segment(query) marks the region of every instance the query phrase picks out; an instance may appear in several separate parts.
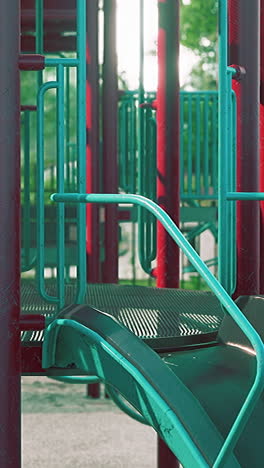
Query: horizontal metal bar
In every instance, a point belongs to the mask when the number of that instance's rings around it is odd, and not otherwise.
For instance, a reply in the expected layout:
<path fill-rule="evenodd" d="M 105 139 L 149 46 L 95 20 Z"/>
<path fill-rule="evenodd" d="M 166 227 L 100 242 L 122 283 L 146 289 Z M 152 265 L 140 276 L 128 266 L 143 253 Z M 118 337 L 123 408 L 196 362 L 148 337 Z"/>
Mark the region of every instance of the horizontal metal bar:
<path fill-rule="evenodd" d="M 264 192 L 228 192 L 226 196 L 226 199 L 229 200 L 234 200 L 238 201 L 247 200 L 253 200 L 257 201 L 260 200 L 264 200 Z"/>
<path fill-rule="evenodd" d="M 67 58 L 61 57 L 63 58 L 45 58 L 45 66 L 56 66 L 61 64 L 62 65 L 72 67 L 70 66 L 74 67 L 78 66 L 80 61 L 79 60 L 78 58 Z"/>
<path fill-rule="evenodd" d="M 20 108 L 21 112 L 30 111 L 35 111 L 37 110 L 37 106 L 33 105 L 21 105 Z"/>
<path fill-rule="evenodd" d="M 90 376 L 86 375 L 76 376 L 72 375 L 58 376 L 48 375 L 49 378 L 57 381 L 72 384 L 86 384 L 99 383 L 100 381 L 100 379 L 96 376 Z"/>
<path fill-rule="evenodd" d="M 202 200 L 216 200 L 218 199 L 217 195 L 202 195 L 198 193 L 195 192 L 189 195 L 184 193 L 181 193 L 181 199 L 182 201 L 195 200 L 195 201 Z"/>
<path fill-rule="evenodd" d="M 22 72 L 23 70 L 32 71 L 36 71 L 43 70 L 45 67 L 45 59 L 44 55 L 36 54 L 21 54 L 19 57 L 19 68 Z"/>
<path fill-rule="evenodd" d="M 45 316 L 43 315 L 38 315 L 28 314 L 26 315 L 22 315 L 20 319 L 20 330 L 23 331 L 29 331 L 44 330 L 45 328 Z"/>

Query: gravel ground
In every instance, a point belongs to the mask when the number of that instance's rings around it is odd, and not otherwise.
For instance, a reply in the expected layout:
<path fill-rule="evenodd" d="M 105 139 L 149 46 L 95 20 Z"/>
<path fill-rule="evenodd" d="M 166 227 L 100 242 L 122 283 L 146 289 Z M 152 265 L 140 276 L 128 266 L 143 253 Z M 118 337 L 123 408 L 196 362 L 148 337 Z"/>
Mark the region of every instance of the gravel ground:
<path fill-rule="evenodd" d="M 136 422 L 124 414 L 110 401 L 103 398 L 99 400 L 92 400 L 85 397 L 85 385 L 69 385 L 50 380 L 42 377 L 23 377 L 22 384 L 22 392 L 23 468 L 133 468 L 152 468 L 156 466 L 156 434 L 152 429 Z"/>

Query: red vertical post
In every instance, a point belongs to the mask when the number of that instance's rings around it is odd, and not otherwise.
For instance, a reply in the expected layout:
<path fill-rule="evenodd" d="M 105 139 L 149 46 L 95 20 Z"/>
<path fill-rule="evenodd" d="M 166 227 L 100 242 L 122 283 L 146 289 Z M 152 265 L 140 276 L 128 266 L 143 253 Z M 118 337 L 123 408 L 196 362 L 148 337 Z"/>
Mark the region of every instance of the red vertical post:
<path fill-rule="evenodd" d="M 158 203 L 171 217 L 178 226 L 179 224 L 179 210 L 180 204 L 179 181 L 179 75 L 178 70 L 179 48 L 179 0 L 158 0 L 159 14 L 158 55 L 158 66 L 157 119 L 157 197 Z M 158 222 L 157 239 L 157 287 L 179 287 L 179 250 L 161 224 Z M 158 468 L 179 468 L 179 462 L 163 441 L 158 438 Z"/>
<path fill-rule="evenodd" d="M 180 468 L 180 463 L 175 456 L 171 450 L 170 450 L 162 439 L 158 438 L 158 468 Z"/>
<path fill-rule="evenodd" d="M 159 68 L 158 77 L 157 108 L 157 197 L 158 203 L 171 217 L 178 226 L 179 224 L 179 208 L 180 204 L 179 183 L 179 78 L 178 69 L 179 47 L 179 0 L 159 0 L 158 61 Z M 179 287 L 179 250 L 176 245 L 160 223 L 158 223 L 157 240 L 157 287 Z"/>
<path fill-rule="evenodd" d="M 229 0 L 229 48 L 230 54 L 229 63 L 238 65 L 244 68 L 246 73 L 239 83 L 235 81 L 233 87 L 236 93 L 238 106 L 237 131 L 237 190 L 244 192 L 259 192 L 259 186 L 259 29 L 259 0 Z M 236 295 L 259 294 L 260 250 L 260 241 L 259 202 L 249 201 L 238 201 L 237 206 L 237 282 Z"/>
<path fill-rule="evenodd" d="M 86 154 L 86 181 L 87 193 L 98 193 L 99 191 L 99 75 L 98 52 L 98 0 L 87 0 L 87 51 L 86 60 L 87 64 L 86 81 L 86 129 L 87 133 Z M 90 283 L 100 283 L 100 265 L 99 208 L 97 204 L 87 204 L 86 211 L 86 243 L 87 265 L 87 281 Z M 96 398 L 100 398 L 100 388 L 99 384 L 91 384 L 87 386 L 87 395 Z"/>
<path fill-rule="evenodd" d="M 103 114 L 102 118 L 103 124 L 103 193 L 118 193 L 118 187 L 117 143 L 117 112 L 118 94 L 117 71 L 116 40 L 116 0 L 104 0 L 104 52 L 103 75 L 103 103 L 102 110 Z M 116 283 L 118 280 L 118 213 L 116 205 L 105 205 L 105 224 L 104 235 L 105 257 L 103 265 L 102 277 L 104 283 Z"/>
<path fill-rule="evenodd" d="M 261 0 L 260 41 L 260 191 L 264 193 L 264 0 Z M 260 293 L 264 295 L 264 203 L 262 200 L 260 203 L 260 269 Z"/>
<path fill-rule="evenodd" d="M 87 140 L 86 152 L 87 170 L 87 193 L 99 193 L 99 88 L 98 39 L 98 0 L 87 0 L 87 58 L 86 99 L 86 118 Z M 86 231 L 87 272 L 87 281 L 91 283 L 98 283 L 100 280 L 100 266 L 99 243 L 99 215 L 97 204 L 87 204 L 86 213 L 87 226 Z"/>
<path fill-rule="evenodd" d="M 20 126 L 19 62 L 20 44 L 20 2 L 16 0 L 12 1 L 2 0 L 0 4 L 0 61 L 1 65 L 0 82 L 0 215 L 1 223 L 0 252 L 0 374 L 0 467 L 20 468 L 21 464 L 21 434 L 20 375 L 20 330 L 19 326 L 20 310 Z"/>

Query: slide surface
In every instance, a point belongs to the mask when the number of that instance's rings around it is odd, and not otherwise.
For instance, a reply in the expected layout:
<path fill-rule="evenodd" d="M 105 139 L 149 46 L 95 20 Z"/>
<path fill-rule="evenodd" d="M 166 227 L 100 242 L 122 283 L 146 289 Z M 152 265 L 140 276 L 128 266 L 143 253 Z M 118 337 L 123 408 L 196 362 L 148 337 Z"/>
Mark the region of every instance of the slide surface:
<path fill-rule="evenodd" d="M 212 467 L 225 439 L 226 433 L 230 428 L 227 420 L 225 431 L 209 407 L 200 395 L 208 396 L 208 392 L 214 395 L 214 388 L 211 375 L 207 368 L 210 364 L 210 359 L 222 358 L 226 343 L 210 348 L 193 351 L 172 353 L 161 357 L 112 317 L 86 305 L 73 305 L 66 308 L 47 329 L 43 349 L 43 368 L 51 368 L 78 369 L 91 375 L 96 375 L 104 382 L 113 386 L 136 409 L 164 440 L 185 468 Z M 236 452 L 231 454 L 223 465 L 227 468 L 247 467 Z M 211 398 L 212 406 L 217 407 L 221 384 L 215 395 Z M 220 408 L 227 408 L 223 413 L 224 420 L 228 415 L 228 406 L 221 403 Z M 202 371 L 209 381 L 196 375 Z M 177 372 L 177 355 L 180 363 L 184 363 Z M 197 366 L 193 364 L 196 356 L 201 360 Z M 234 393 L 235 383 L 233 378 L 231 387 Z M 251 464 L 252 468 L 263 465 Z M 204 352 L 205 360 L 199 358 Z M 197 384 L 200 380 L 200 386 L 197 392 Z M 184 368 L 189 370 L 184 372 Z"/>

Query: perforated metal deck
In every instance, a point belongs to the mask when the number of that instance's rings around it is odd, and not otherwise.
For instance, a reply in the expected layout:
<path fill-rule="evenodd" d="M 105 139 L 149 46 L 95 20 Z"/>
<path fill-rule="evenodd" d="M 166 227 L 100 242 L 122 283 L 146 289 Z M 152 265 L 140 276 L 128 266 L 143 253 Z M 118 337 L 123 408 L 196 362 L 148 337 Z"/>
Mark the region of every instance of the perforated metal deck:
<path fill-rule="evenodd" d="M 167 349 L 213 341 L 215 337 L 223 317 L 223 312 L 219 302 L 212 293 L 208 292 L 170 289 L 161 289 L 150 287 L 97 284 L 87 286 L 84 302 L 96 308 L 113 316 L 135 334 L 145 340 L 148 344 L 156 349 Z M 47 303 L 40 297 L 33 284 L 22 284 L 22 313 L 33 314 L 42 314 L 46 316 L 55 316 L 57 311 L 55 305 Z M 70 284 L 66 286 L 66 305 L 75 303 L 76 290 L 74 285 Z M 25 332 L 22 337 L 23 341 L 41 341 L 43 337 L 43 332 Z M 55 295 L 55 287 L 51 283 L 47 288 L 49 295 Z"/>

